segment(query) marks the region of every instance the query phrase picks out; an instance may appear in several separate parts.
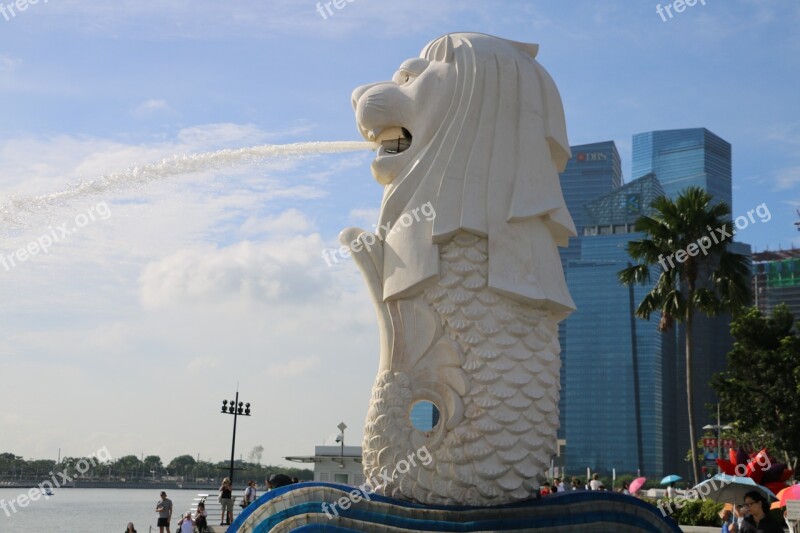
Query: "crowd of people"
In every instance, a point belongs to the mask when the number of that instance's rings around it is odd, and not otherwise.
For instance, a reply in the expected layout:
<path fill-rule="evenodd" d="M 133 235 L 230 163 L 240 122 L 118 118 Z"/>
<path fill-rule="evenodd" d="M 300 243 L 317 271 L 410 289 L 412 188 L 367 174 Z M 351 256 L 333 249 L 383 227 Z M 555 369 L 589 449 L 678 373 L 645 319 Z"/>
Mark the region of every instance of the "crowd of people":
<path fill-rule="evenodd" d="M 581 490 L 586 490 L 607 491 L 606 487 L 600 479 L 598 474 L 593 474 L 585 485 L 580 478 L 574 477 L 570 480 L 555 477 L 552 484 L 546 481 L 542 486 L 539 491 L 540 496 L 550 495 L 554 493 Z M 629 484 L 626 481 L 618 491 L 625 494 L 630 494 L 628 488 Z"/>
<path fill-rule="evenodd" d="M 722 521 L 722 533 L 783 533 L 783 525 L 770 516 L 770 504 L 760 491 L 754 490 L 744 495 L 744 503 L 723 509 L 719 514 Z"/>
<path fill-rule="evenodd" d="M 178 520 L 176 533 L 194 533 L 195 529 L 200 533 L 204 532 L 208 526 L 208 514 L 205 508 L 205 503 L 200 501 L 195 512 L 188 511 Z M 221 507 L 220 525 L 230 525 L 233 520 L 233 511 L 234 491 L 229 478 L 224 478 L 219 488 L 218 501 Z M 171 533 L 170 524 L 172 519 L 173 503 L 167 496 L 166 492 L 162 491 L 155 510 L 158 514 L 158 523 L 159 533 Z M 284 486 L 301 482 L 297 477 L 291 478 L 284 474 L 274 474 L 264 481 L 268 491 Z M 246 508 L 256 500 L 258 495 L 257 484 L 254 480 L 248 481 L 239 507 Z M 135 524 L 129 522 L 124 533 L 136 533 Z"/>

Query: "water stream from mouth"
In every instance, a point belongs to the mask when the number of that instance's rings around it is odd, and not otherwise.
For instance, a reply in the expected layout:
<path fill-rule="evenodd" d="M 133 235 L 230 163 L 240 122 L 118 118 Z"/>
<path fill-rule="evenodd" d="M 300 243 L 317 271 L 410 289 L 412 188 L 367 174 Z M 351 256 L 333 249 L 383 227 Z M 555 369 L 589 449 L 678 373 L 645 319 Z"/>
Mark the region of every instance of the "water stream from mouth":
<path fill-rule="evenodd" d="M 211 152 L 175 156 L 153 163 L 134 166 L 124 170 L 103 175 L 93 179 L 80 181 L 61 191 L 45 195 L 13 198 L 0 207 L 0 226 L 20 227 L 24 225 L 24 218 L 39 214 L 44 214 L 52 208 L 74 200 L 122 190 L 132 187 L 163 180 L 173 177 L 207 171 L 242 164 L 254 163 L 268 158 L 296 158 L 324 154 L 340 153 L 363 150 L 374 150 L 377 144 L 370 142 L 344 141 L 332 142 L 306 142 L 278 145 L 266 145 L 237 149 L 227 149 Z"/>

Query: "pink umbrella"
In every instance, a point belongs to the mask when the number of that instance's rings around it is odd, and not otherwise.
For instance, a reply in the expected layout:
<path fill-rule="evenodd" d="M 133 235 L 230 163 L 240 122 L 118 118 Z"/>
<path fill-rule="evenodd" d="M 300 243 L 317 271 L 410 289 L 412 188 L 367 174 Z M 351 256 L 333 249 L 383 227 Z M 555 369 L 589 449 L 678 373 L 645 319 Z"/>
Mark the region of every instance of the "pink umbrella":
<path fill-rule="evenodd" d="M 640 477 L 635 479 L 630 483 L 629 487 L 629 491 L 633 496 L 639 491 L 646 481 L 646 477 Z"/>
<path fill-rule="evenodd" d="M 781 507 L 786 506 L 786 502 L 789 500 L 800 500 L 800 485 L 792 485 L 786 489 L 782 490 L 780 494 L 780 503 Z"/>

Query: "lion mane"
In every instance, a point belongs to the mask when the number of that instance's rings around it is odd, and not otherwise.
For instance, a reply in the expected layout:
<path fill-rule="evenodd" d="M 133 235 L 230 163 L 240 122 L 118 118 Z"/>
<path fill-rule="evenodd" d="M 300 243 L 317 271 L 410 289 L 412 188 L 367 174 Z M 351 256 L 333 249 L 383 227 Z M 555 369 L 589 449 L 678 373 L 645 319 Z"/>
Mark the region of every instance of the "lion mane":
<path fill-rule="evenodd" d="M 521 43 L 476 33 L 452 33 L 436 39 L 426 46 L 420 56 L 430 61 L 447 61 L 457 71 L 456 86 L 444 121 L 431 141 L 419 155 L 384 191 L 379 224 L 392 224 L 414 207 L 431 201 L 437 214 L 432 221 L 422 220 L 401 232 L 388 234 L 384 247 L 384 302 L 418 293 L 439 275 L 439 246 L 461 230 L 489 239 L 489 288 L 564 317 L 575 308 L 566 286 L 557 247 L 567 245 L 569 236 L 575 236 L 575 227 L 563 198 L 558 173 L 563 170 L 570 156 L 562 103 L 555 84 L 544 68 L 535 59 L 539 45 Z"/>

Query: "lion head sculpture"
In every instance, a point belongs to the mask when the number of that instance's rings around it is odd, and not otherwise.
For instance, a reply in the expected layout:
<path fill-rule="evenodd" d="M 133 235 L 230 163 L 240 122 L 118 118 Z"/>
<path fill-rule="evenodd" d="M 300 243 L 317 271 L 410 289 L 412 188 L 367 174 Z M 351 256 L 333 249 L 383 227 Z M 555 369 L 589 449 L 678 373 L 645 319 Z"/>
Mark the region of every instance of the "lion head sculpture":
<path fill-rule="evenodd" d="M 360 133 L 367 139 L 381 144 L 372 166 L 373 176 L 385 187 L 379 225 L 391 225 L 415 207 L 433 201 L 436 217 L 387 236 L 384 244 L 383 299 L 387 301 L 417 293 L 439 274 L 439 245 L 461 230 L 489 239 L 489 288 L 566 316 L 574 307 L 563 277 L 557 246 L 564 246 L 576 230 L 563 200 L 558 175 L 570 157 L 562 103 L 553 80 L 535 59 L 539 47 L 476 33 L 454 33 L 438 38 L 425 47 L 420 57 L 403 61 L 392 80 L 358 87 L 351 96 Z"/>

